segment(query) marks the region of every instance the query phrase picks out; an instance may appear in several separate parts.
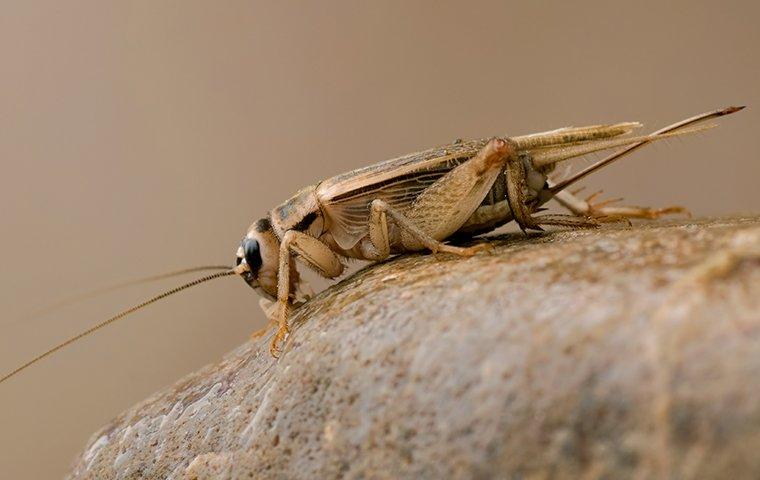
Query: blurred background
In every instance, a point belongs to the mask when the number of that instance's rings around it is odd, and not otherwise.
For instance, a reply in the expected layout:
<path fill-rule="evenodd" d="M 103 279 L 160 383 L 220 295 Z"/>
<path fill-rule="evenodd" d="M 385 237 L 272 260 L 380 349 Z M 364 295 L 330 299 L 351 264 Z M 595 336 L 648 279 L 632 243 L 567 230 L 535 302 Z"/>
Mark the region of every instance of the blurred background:
<path fill-rule="evenodd" d="M 755 2 L 499 2 L 416 2 L 86 1 L 55 2 L 7 0 L 0 4 L 0 265 L 0 371 L 4 373 L 61 340 L 182 279 L 126 289 L 31 320 L 29 314 L 62 298 L 121 280 L 198 264 L 231 264 L 240 239 L 250 223 L 303 186 L 344 171 L 459 138 L 528 133 L 565 126 L 636 120 L 646 123 L 646 132 L 696 113 L 733 104 L 748 104 L 749 109 L 721 121 L 721 127 L 700 135 L 651 146 L 584 181 L 588 192 L 600 188 L 631 203 L 656 206 L 683 204 L 697 216 L 759 211 L 760 35 Z M 75 345 L 0 386 L 0 476 L 4 478 L 60 478 L 90 435 L 126 408 L 239 345 L 265 323 L 256 296 L 240 279 L 225 278 L 171 298 Z"/>

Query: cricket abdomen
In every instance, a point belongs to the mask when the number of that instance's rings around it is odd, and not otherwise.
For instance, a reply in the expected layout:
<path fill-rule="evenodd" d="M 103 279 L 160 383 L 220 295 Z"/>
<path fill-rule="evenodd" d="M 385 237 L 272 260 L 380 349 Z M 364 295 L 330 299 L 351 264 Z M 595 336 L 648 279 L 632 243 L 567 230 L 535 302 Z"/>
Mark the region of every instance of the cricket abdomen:
<path fill-rule="evenodd" d="M 473 236 L 491 231 L 513 220 L 512 212 L 507 200 L 506 177 L 506 167 L 499 174 L 494 183 L 477 209 L 457 231 L 453 236 Z"/>
<path fill-rule="evenodd" d="M 487 204 L 482 204 L 470 217 L 465 224 L 461 226 L 453 236 L 474 236 L 480 234 L 487 233 L 513 220 L 514 219 L 508 202 L 505 198 L 504 200 Z"/>

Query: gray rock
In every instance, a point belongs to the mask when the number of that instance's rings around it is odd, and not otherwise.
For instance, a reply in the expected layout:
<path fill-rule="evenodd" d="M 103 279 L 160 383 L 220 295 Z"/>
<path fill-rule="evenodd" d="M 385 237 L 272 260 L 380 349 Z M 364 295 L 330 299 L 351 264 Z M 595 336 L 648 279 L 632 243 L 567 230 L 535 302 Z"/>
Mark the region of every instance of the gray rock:
<path fill-rule="evenodd" d="M 518 234 L 498 238 L 496 252 L 463 259 L 448 255 L 409 255 L 365 269 L 321 294 L 296 312 L 293 338 L 280 361 L 269 357 L 266 339 L 244 344 L 218 364 L 204 368 L 122 414 L 93 436 L 77 461 L 70 478 L 620 478 L 759 478 L 760 470 L 760 223 L 757 218 L 734 218 L 685 223 L 661 223 L 632 228 L 611 227 L 593 231 L 563 231 L 526 238 Z"/>

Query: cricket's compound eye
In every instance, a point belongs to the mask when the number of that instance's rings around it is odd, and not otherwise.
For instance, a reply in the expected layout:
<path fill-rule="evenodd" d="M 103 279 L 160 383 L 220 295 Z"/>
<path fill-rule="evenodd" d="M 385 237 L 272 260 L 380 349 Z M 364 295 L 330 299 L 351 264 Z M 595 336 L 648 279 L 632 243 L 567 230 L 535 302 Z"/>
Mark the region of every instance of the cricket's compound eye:
<path fill-rule="evenodd" d="M 238 264 L 234 269 L 249 286 L 255 289 L 269 299 L 276 298 L 278 285 L 278 273 L 280 242 L 272 230 L 271 225 L 267 219 L 263 219 L 256 222 L 250 227 L 239 246 L 236 253 Z"/>
<path fill-rule="evenodd" d="M 262 259 L 259 244 L 257 240 L 249 238 L 245 238 L 242 243 L 243 251 L 245 260 L 252 272 L 256 273 L 262 264 Z"/>

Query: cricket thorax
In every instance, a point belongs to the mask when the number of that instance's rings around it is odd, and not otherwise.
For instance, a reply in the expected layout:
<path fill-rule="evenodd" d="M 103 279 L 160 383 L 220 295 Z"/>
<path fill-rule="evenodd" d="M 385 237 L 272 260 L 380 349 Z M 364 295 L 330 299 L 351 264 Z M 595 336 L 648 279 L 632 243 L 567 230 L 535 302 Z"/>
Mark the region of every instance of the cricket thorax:
<path fill-rule="evenodd" d="M 285 202 L 271 210 L 270 217 L 272 229 L 279 239 L 282 239 L 286 231 L 293 230 L 303 232 L 315 237 L 319 237 L 323 233 L 324 223 L 319 201 L 316 194 L 316 186 L 309 186 L 301 190 Z"/>

